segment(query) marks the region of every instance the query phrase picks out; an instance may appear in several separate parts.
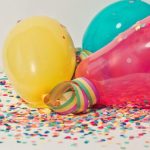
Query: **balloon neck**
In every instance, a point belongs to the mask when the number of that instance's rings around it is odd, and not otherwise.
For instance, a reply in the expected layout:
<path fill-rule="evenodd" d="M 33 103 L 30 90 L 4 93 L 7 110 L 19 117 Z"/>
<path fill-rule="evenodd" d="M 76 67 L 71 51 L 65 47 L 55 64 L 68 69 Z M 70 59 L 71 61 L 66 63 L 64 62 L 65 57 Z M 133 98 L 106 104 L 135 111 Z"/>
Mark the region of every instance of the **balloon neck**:
<path fill-rule="evenodd" d="M 98 94 L 97 90 L 91 81 L 86 78 L 82 77 L 80 78 L 78 78 L 71 81 L 64 82 L 58 85 L 48 94 L 44 97 L 44 101 L 47 106 L 53 111 L 64 115 L 72 113 L 76 114 L 81 113 L 86 113 L 93 105 L 97 104 L 98 100 Z"/>

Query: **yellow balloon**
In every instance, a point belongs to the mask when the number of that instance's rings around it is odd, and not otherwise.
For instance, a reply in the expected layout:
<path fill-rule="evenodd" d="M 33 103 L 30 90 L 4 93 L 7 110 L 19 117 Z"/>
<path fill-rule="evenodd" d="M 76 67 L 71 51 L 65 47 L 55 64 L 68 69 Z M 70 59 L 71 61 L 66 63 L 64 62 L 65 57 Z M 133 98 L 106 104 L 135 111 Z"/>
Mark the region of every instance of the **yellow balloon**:
<path fill-rule="evenodd" d="M 65 27 L 55 20 L 48 17 L 40 16 L 35 16 L 37 17 L 32 17 L 24 20 L 17 24 L 8 36 L 4 45 L 4 67 L 6 72 L 14 87 L 20 96 L 27 102 L 34 107 L 44 108 L 48 106 L 44 103 L 43 96 L 48 93 L 58 84 L 63 81 L 70 80 L 74 72 L 75 66 L 75 48 L 73 44 L 72 40 Z"/>

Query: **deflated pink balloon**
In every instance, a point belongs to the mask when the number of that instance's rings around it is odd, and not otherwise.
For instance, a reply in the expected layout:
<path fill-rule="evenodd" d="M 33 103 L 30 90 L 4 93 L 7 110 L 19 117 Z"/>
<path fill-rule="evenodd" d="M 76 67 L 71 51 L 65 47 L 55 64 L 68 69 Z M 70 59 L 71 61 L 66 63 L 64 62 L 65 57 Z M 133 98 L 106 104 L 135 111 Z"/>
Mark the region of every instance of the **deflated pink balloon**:
<path fill-rule="evenodd" d="M 105 105 L 106 106 L 115 105 L 119 106 L 123 104 L 132 104 L 139 107 L 146 108 L 150 108 L 150 17 L 149 17 L 139 22 L 131 28 L 125 32 L 121 34 L 113 41 L 108 45 L 99 51 L 91 55 L 79 65 L 76 71 L 76 77 L 84 77 L 90 80 L 95 86 L 98 91 L 99 95 L 99 101 L 97 106 Z"/>

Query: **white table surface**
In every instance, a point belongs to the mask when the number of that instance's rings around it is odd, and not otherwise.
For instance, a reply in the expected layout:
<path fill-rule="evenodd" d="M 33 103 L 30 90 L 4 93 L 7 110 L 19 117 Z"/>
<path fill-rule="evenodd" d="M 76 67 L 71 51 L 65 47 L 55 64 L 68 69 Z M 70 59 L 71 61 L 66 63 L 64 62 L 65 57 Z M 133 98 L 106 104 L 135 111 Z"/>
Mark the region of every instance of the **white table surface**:
<path fill-rule="evenodd" d="M 44 115 L 43 110 L 38 110 L 28 107 L 20 98 L 16 98 L 17 94 L 16 93 L 11 86 L 4 73 L 1 72 L 0 75 L 0 137 L 0 150 L 48 150 L 52 149 L 59 150 L 100 150 L 134 150 L 132 149 L 141 150 L 150 150 L 150 110 L 128 109 L 127 108 L 121 109 L 111 109 L 105 108 L 89 114 L 77 116 L 69 115 L 71 116 L 62 116 L 55 114 L 48 115 Z M 3 83 L 4 80 L 7 83 Z"/>

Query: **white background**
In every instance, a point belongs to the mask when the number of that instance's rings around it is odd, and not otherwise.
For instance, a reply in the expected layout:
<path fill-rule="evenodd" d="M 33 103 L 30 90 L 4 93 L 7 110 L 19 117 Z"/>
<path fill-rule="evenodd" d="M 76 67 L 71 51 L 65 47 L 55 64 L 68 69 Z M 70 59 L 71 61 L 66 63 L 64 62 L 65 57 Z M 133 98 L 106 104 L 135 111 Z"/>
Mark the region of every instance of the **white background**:
<path fill-rule="evenodd" d="M 45 15 L 56 19 L 67 27 L 69 32 L 71 35 L 76 47 L 81 45 L 83 34 L 87 26 L 91 20 L 95 15 L 99 11 L 107 5 L 113 2 L 118 1 L 116 0 L 0 0 L 0 59 L 0 68 L 2 68 L 2 50 L 4 39 L 5 39 L 7 34 L 14 25 L 16 24 L 17 20 L 19 20 L 25 18 L 29 16 Z M 150 3 L 150 0 L 146 0 L 149 1 Z"/>
<path fill-rule="evenodd" d="M 109 4 L 113 2 L 116 2 L 118 0 L 0 0 L 0 68 L 4 68 L 2 66 L 2 55 L 3 43 L 8 33 L 18 20 L 23 19 L 27 17 L 32 16 L 45 15 L 56 19 L 67 27 L 68 30 L 71 35 L 76 47 L 81 46 L 82 40 L 83 35 L 86 28 L 91 20 L 98 12 Z M 144 1 L 150 2 L 150 0 L 146 0 Z"/>
<path fill-rule="evenodd" d="M 52 17 L 56 19 L 66 26 L 68 30 L 71 35 L 76 47 L 81 45 L 83 34 L 87 26 L 91 20 L 95 15 L 99 11 L 107 5 L 113 2 L 118 1 L 116 0 L 0 0 L 0 59 L 0 68 L 2 68 L 2 52 L 3 42 L 7 34 L 14 25 L 16 24 L 17 20 L 19 20 L 25 18 L 29 16 L 40 15 L 44 15 Z M 15 150 L 21 150 L 22 146 L 10 142 L 5 144 L 0 149 L 7 150 L 5 149 L 10 150 L 11 148 L 10 147 Z M 47 144 L 44 148 L 42 144 L 41 147 L 33 149 L 35 150 L 44 149 L 48 150 L 52 148 L 54 146 L 59 149 L 63 149 L 60 145 L 54 144 L 52 144 L 51 147 Z M 136 149 L 142 150 L 141 144 L 141 140 L 136 140 L 131 146 L 130 144 L 130 149 L 134 149 L 136 144 Z M 24 145 L 24 149 L 33 150 L 31 146 L 29 145 Z M 90 149 L 92 148 L 87 145 L 82 145 L 81 149 Z M 116 147 L 112 147 L 109 149 L 113 150 L 117 148 Z M 102 148 L 97 146 L 95 149 L 104 149 Z M 147 2 L 150 2 L 150 0 L 147 0 Z M 140 7 L 139 10 L 140 12 Z"/>
<path fill-rule="evenodd" d="M 19 20 L 25 18 L 29 16 L 45 15 L 56 19 L 67 27 L 68 30 L 71 35 L 76 47 L 81 45 L 83 34 L 87 26 L 91 20 L 95 15 L 99 11 L 107 5 L 113 2 L 118 1 L 116 0 L 0 0 L 0 59 L 0 68 L 2 68 L 2 50 L 4 39 L 5 39 L 7 34 L 14 25 L 16 24 L 17 20 Z M 150 2 L 150 0 L 146 0 L 144 1 Z"/>

